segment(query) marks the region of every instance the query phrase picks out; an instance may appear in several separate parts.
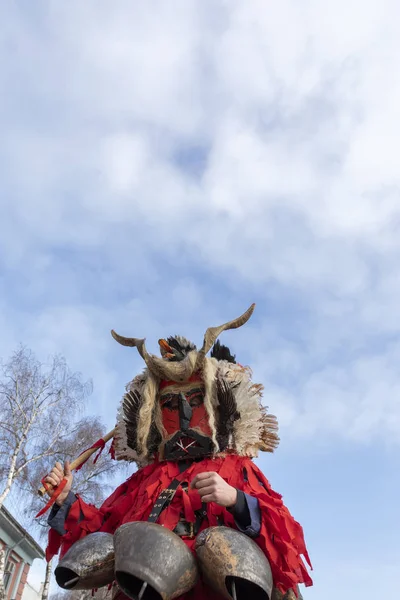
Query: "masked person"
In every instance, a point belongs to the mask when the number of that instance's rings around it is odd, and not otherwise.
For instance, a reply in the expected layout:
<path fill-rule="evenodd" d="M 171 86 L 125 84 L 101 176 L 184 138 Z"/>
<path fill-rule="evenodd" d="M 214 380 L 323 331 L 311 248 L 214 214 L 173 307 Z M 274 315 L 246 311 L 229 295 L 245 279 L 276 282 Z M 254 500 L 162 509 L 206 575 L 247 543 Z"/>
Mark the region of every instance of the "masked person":
<path fill-rule="evenodd" d="M 254 310 L 253 304 L 241 317 L 221 326 L 207 329 L 201 350 L 184 338 L 177 336 L 159 341 L 161 357 L 148 354 L 144 340 L 124 337 L 112 332 L 116 341 L 125 346 L 136 347 L 146 364 L 145 370 L 128 385 L 119 410 L 113 446 L 116 459 L 135 462 L 139 469 L 109 497 L 98 509 L 71 491 L 72 477 L 67 463 L 63 468 L 58 462 L 45 481 L 54 486 L 67 479 L 66 487 L 57 499 L 48 520 L 50 527 L 48 559 L 60 551 L 61 565 L 80 540 L 96 532 L 119 535 L 125 524 L 147 523 L 158 534 L 173 536 L 172 545 L 177 541 L 180 550 L 189 548 L 200 568 L 200 573 L 183 588 L 186 600 L 219 600 L 223 597 L 241 599 L 236 587 L 226 591 L 215 583 L 222 576 L 227 581 L 225 566 L 238 570 L 237 582 L 253 578 L 258 591 L 263 590 L 264 595 L 253 594 L 254 599 L 298 595 L 298 584 L 313 585 L 302 558 L 310 565 L 302 529 L 252 459 L 261 451 L 273 452 L 279 443 L 276 420 L 261 403 L 263 386 L 252 383 L 250 370 L 238 364 L 228 348 L 221 345 L 217 338 L 225 330 L 238 328 L 247 322 Z M 123 598 L 123 590 L 132 598 L 174 598 L 178 592 L 165 593 L 154 584 L 147 586 L 146 574 L 142 576 L 145 585 L 140 592 L 127 592 L 123 584 L 114 587 L 114 597 Z M 130 561 L 135 564 L 148 559 L 142 546 Z M 220 534 L 228 537 L 216 541 L 217 555 L 211 548 L 213 540 L 206 536 Z M 226 543 L 234 555 L 221 559 L 221 547 Z M 150 548 L 151 559 L 162 565 L 166 557 L 154 555 L 155 548 Z M 246 560 L 245 575 L 240 571 Z M 143 533 L 146 543 L 152 538 Z M 170 562 L 175 568 L 179 558 Z M 209 552 L 207 561 L 202 555 Z M 259 562 L 260 554 L 265 563 Z"/>

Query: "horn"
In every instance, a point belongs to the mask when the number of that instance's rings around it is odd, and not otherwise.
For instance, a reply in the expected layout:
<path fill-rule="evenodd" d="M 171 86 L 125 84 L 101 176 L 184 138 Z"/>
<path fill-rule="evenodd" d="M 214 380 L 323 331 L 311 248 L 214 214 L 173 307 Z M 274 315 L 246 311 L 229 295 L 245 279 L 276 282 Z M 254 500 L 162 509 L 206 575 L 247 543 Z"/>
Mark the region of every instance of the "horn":
<path fill-rule="evenodd" d="M 88 535 L 74 543 L 64 556 L 59 562 L 54 574 L 58 585 L 62 588 L 68 590 L 88 590 L 101 587 L 112 583 L 114 579 L 114 549 L 113 534 L 102 532 L 97 532 Z"/>
<path fill-rule="evenodd" d="M 111 334 L 116 341 L 122 345 L 130 347 L 136 347 L 141 357 L 144 359 L 146 355 L 148 355 L 145 345 L 145 339 L 134 338 L 130 338 L 122 336 L 118 334 L 113 330 L 111 330 Z"/>
<path fill-rule="evenodd" d="M 199 350 L 197 363 L 196 370 L 199 368 L 205 357 L 221 333 L 227 330 L 236 329 L 242 326 L 249 320 L 253 313 L 255 308 L 255 304 L 253 303 L 246 312 L 239 317 L 220 326 L 208 328 L 206 331 L 202 348 Z"/>
<path fill-rule="evenodd" d="M 271 600 L 273 581 L 270 565 L 264 554 L 255 542 L 246 535 L 228 527 L 218 526 L 205 529 L 196 537 L 195 549 L 204 581 L 222 597 L 228 600 L 246 600 L 250 597 L 254 600 Z"/>
<path fill-rule="evenodd" d="M 125 346 L 136 347 L 139 353 L 144 360 L 149 370 L 155 375 L 161 379 L 166 378 L 178 382 L 186 381 L 195 372 L 199 370 L 202 366 L 206 355 L 220 334 L 224 331 L 238 328 L 245 324 L 250 318 L 254 311 L 255 305 L 253 303 L 244 314 L 237 318 L 220 326 L 208 328 L 205 334 L 203 345 L 199 352 L 194 350 L 188 353 L 184 360 L 175 362 L 168 361 L 148 353 L 145 346 L 145 339 L 123 337 L 111 330 L 112 337 L 119 343 Z"/>

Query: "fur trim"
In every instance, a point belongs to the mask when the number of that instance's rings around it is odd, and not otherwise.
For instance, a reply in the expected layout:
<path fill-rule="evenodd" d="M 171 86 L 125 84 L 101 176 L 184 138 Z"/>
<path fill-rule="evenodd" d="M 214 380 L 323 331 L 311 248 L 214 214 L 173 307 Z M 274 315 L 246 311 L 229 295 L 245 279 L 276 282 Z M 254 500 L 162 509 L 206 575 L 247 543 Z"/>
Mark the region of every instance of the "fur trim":
<path fill-rule="evenodd" d="M 203 369 L 202 373 L 205 390 L 204 403 L 209 419 L 209 424 L 212 434 L 212 442 L 213 440 L 216 454 L 219 450 L 219 446 L 217 440 L 217 434 L 215 408 L 218 404 L 216 389 L 216 376 L 218 369 L 218 362 L 216 359 L 206 358 L 203 365 Z"/>
<path fill-rule="evenodd" d="M 272 452 L 277 447 L 279 440 L 277 433 L 278 426 L 275 416 L 267 414 L 267 408 L 261 404 L 263 386 L 251 383 L 251 369 L 224 361 L 219 362 L 218 376 L 230 383 L 234 388 L 234 394 L 240 418 L 234 424 L 234 431 L 231 448 L 237 455 L 252 457 L 258 456 L 259 450 Z"/>
<path fill-rule="evenodd" d="M 139 412 L 139 418 L 137 432 L 137 440 L 138 452 L 141 458 L 145 458 L 147 455 L 147 443 L 149 438 L 158 391 L 159 383 L 159 379 L 154 376 L 150 371 L 147 371 L 147 376 L 142 391 L 142 405 Z"/>

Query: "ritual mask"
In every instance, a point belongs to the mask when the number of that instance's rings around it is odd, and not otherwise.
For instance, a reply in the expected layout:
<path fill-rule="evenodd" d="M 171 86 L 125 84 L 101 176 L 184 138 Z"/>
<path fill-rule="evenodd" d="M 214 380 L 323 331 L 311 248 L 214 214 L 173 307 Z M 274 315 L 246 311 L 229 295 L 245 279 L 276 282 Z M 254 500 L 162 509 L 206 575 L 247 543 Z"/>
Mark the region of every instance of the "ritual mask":
<path fill-rule="evenodd" d="M 119 410 L 114 445 L 115 457 L 119 460 L 135 460 L 141 467 L 156 460 L 173 460 L 194 459 L 234 452 L 240 455 L 254 457 L 261 450 L 272 452 L 279 442 L 276 420 L 261 403 L 262 385 L 252 383 L 250 370 L 236 362 L 228 347 L 221 345 L 217 338 L 222 332 L 239 328 L 249 320 L 254 310 L 253 304 L 243 315 L 220 326 L 208 328 L 205 333 L 203 343 L 199 350 L 188 339 L 178 335 L 159 340 L 160 358 L 147 351 L 144 339 L 123 337 L 113 331 L 112 335 L 120 344 L 137 348 L 146 365 L 144 372 L 133 379 L 128 385 Z"/>
<path fill-rule="evenodd" d="M 162 381 L 160 385 L 160 394 L 159 399 L 161 410 L 163 427 L 167 435 L 162 445 L 162 455 L 165 460 L 178 460 L 209 456 L 213 453 L 212 431 L 210 427 L 208 414 L 204 402 L 205 390 L 200 376 L 195 375 L 183 384 L 178 384 L 172 381 Z"/>

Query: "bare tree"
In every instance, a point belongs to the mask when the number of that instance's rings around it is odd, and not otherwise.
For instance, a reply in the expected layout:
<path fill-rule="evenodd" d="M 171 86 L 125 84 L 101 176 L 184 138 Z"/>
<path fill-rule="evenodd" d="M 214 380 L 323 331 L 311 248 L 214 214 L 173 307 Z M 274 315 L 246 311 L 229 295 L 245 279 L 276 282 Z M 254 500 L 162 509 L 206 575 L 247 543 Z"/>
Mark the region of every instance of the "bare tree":
<path fill-rule="evenodd" d="M 56 356 L 52 358 L 49 365 L 42 365 L 28 349 L 22 347 L 6 362 L 0 362 L 0 509 L 16 482 L 22 483 L 30 481 L 38 462 L 56 456 L 61 443 L 69 439 L 73 435 L 75 418 L 79 408 L 83 407 L 84 400 L 91 391 L 91 384 L 82 382 L 80 374 L 70 372 L 63 357 Z M 0 600 L 5 598 L 4 581 L 4 551 L 0 549 Z"/>
<path fill-rule="evenodd" d="M 47 367 L 39 362 L 29 350 L 21 347 L 7 363 L 0 362 L 0 473 L 2 477 L 2 489 L 0 489 L 0 510 L 14 483 L 18 478 L 28 478 L 30 466 L 39 460 L 56 455 L 60 441 L 69 437 L 72 432 L 77 410 L 82 404 L 92 386 L 82 382 L 80 374 L 70 372 L 64 359 L 58 356 L 52 358 L 51 364 Z"/>

